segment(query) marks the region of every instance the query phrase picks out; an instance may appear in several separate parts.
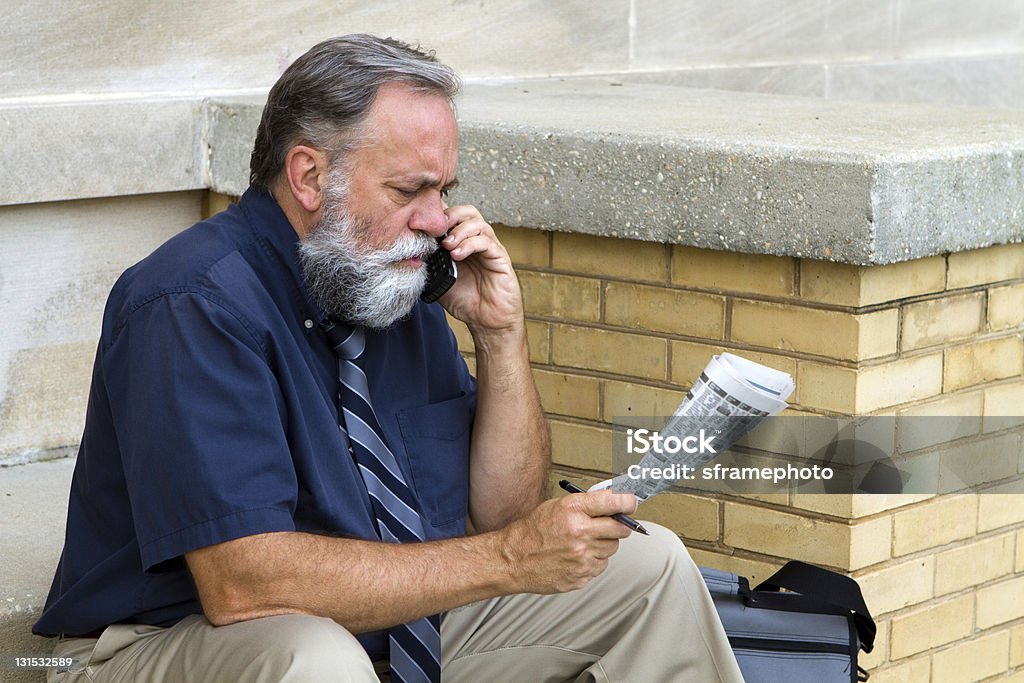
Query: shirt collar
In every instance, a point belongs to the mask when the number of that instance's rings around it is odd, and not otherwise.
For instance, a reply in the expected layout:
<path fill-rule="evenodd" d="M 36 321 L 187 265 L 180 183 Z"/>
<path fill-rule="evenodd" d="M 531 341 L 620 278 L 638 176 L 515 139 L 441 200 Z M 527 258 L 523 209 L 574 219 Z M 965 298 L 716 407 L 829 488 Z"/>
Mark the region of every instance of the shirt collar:
<path fill-rule="evenodd" d="M 297 301 L 307 313 L 307 317 L 313 321 L 312 329 L 316 329 L 320 322 L 325 319 L 326 315 L 307 290 L 301 268 L 298 249 L 300 239 L 278 203 L 272 195 L 258 188 L 249 187 L 240 199 L 238 204 L 253 230 L 261 240 L 280 260 L 291 276 Z"/>

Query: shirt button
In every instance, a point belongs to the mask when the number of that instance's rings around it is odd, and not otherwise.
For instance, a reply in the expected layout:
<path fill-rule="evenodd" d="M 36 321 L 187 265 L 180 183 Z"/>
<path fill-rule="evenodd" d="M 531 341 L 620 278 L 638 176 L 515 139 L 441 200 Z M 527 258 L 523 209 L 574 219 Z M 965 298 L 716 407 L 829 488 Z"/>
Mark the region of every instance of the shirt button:
<path fill-rule="evenodd" d="M 304 325 L 306 329 L 311 329 L 314 327 L 314 323 L 312 319 L 307 319 L 304 321 Z"/>

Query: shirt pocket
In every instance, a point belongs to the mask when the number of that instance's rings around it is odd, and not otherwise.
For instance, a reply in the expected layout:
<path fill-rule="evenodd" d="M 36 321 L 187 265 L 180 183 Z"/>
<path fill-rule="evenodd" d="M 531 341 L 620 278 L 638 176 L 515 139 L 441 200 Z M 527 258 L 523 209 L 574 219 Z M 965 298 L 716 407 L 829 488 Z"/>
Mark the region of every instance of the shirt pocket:
<path fill-rule="evenodd" d="M 397 417 L 408 459 L 413 488 L 427 518 L 436 531 L 427 535 L 435 538 L 464 533 L 468 504 L 468 489 L 470 437 L 475 407 L 473 397 L 464 393 L 454 399 L 399 411 Z"/>

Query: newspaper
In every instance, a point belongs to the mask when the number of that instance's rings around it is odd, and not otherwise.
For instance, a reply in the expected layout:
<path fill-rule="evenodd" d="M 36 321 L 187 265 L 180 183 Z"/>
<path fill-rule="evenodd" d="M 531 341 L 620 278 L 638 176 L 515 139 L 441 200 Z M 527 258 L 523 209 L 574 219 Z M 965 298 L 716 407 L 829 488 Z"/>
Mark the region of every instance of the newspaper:
<path fill-rule="evenodd" d="M 768 416 L 779 414 L 788 406 L 786 401 L 795 389 L 791 375 L 729 353 L 724 353 L 713 357 L 660 433 L 664 437 L 675 436 L 681 438 L 701 431 L 714 435 L 718 453 L 726 450 Z M 610 487 L 617 491 L 632 493 L 642 501 L 674 485 L 674 480 L 633 478 L 623 474 L 595 485 L 591 490 Z M 697 469 L 713 458 L 715 454 L 678 452 L 663 453 L 650 450 L 639 462 L 640 467 L 688 466 Z"/>

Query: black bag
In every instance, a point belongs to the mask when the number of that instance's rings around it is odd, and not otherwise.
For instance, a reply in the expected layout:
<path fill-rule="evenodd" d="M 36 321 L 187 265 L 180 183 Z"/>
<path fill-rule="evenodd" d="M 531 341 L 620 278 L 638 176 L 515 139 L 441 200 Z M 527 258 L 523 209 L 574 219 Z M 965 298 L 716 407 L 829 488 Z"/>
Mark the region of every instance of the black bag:
<path fill-rule="evenodd" d="M 852 578 L 794 560 L 752 590 L 746 578 L 710 568 L 700 568 L 745 679 L 746 683 L 833 683 L 867 681 L 869 674 L 857 665 L 859 651 L 869 652 L 873 649 L 876 627 L 863 599 L 859 586 Z M 780 592 L 781 587 L 794 592 Z"/>

